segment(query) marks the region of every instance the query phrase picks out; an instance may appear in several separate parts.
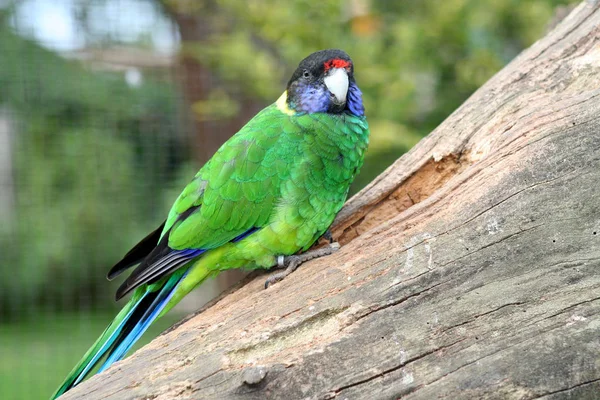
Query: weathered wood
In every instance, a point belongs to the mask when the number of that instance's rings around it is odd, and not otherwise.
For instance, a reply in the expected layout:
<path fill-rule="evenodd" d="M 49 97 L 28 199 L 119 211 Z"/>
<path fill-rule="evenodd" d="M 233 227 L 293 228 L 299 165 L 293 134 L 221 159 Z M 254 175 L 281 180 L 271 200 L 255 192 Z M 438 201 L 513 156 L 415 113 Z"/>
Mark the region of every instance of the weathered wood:
<path fill-rule="evenodd" d="M 67 393 L 63 399 L 379 399 L 490 398 L 535 399 L 594 399 L 600 397 L 600 52 L 600 7 L 595 0 L 582 4 L 542 40 L 532 46 L 487 83 L 439 127 L 349 202 L 337 220 L 334 233 L 345 245 L 335 255 L 308 263 L 282 282 L 263 291 L 264 276 L 257 277 L 112 368 Z"/>

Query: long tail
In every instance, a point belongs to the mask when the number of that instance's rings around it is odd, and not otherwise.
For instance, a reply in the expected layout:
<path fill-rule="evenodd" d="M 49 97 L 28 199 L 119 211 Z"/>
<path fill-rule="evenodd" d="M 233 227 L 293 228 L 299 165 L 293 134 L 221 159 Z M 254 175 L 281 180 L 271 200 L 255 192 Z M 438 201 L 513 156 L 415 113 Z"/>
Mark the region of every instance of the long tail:
<path fill-rule="evenodd" d="M 70 373 L 61 385 L 52 396 L 51 399 L 55 399 L 81 382 L 93 369 L 103 359 L 99 372 L 103 371 L 115 362 L 123 358 L 129 350 L 148 328 L 152 322 L 158 318 L 173 295 L 177 287 L 189 270 L 183 269 L 177 271 L 162 283 L 158 283 L 147 286 L 145 290 L 141 288 L 136 291 L 131 299 L 118 314 Z"/>

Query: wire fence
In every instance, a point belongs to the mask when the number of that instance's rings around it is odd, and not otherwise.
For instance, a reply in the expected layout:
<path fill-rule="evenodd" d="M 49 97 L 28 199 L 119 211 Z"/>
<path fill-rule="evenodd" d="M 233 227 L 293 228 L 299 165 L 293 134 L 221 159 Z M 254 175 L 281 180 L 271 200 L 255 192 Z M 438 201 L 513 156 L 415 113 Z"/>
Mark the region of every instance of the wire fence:
<path fill-rule="evenodd" d="M 113 301 L 116 284 L 105 281 L 106 272 L 134 243 L 161 223 L 177 192 L 198 168 L 189 145 L 195 140 L 193 128 L 185 111 L 185 102 L 175 61 L 178 39 L 172 22 L 150 2 L 134 1 L 106 2 L 26 1 L 6 6 L 0 17 L 0 187 L 0 399 L 46 399 L 113 317 L 118 305 Z M 146 336 L 148 340 L 181 316 L 185 310 L 180 310 L 160 323 Z"/>

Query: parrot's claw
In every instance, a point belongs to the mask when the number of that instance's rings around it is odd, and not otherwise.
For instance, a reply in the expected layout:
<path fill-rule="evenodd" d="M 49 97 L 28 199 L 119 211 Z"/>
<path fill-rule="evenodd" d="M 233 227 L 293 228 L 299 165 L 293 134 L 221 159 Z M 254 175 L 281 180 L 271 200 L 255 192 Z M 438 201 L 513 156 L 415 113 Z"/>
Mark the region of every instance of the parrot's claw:
<path fill-rule="evenodd" d="M 317 249 L 297 255 L 287 256 L 277 256 L 277 268 L 286 268 L 283 271 L 273 274 L 266 279 L 265 283 L 265 289 L 267 289 L 270 285 L 282 280 L 287 276 L 292 273 L 303 263 L 310 260 L 332 254 L 340 248 L 339 243 L 333 242 L 327 247 Z"/>

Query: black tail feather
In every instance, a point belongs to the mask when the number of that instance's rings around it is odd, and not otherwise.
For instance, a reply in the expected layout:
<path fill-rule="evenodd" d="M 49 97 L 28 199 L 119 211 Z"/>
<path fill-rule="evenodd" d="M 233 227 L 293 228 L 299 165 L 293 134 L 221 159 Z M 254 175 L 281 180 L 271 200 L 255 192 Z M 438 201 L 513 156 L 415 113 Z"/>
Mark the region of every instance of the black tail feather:
<path fill-rule="evenodd" d="M 107 275 L 107 277 L 110 281 L 132 266 L 141 262 L 157 245 L 166 222 L 165 221 L 155 230 L 149 234 L 135 246 L 116 264 L 111 268 Z"/>

